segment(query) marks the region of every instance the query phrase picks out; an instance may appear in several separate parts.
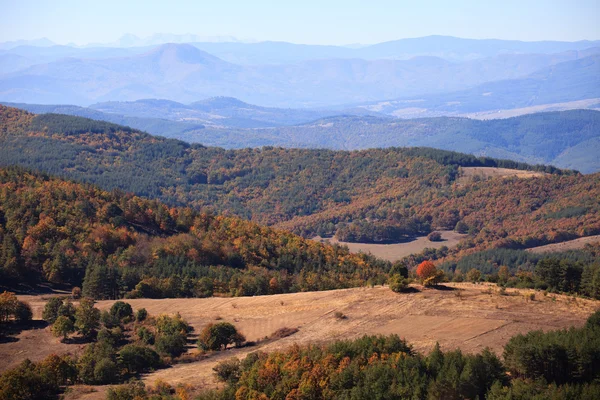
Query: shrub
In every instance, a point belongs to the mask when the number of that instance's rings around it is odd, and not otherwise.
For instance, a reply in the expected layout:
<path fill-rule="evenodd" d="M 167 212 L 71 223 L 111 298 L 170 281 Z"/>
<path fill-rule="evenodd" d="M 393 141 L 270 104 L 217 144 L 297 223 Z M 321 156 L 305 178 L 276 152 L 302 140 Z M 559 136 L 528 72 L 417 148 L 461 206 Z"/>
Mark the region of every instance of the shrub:
<path fill-rule="evenodd" d="M 481 277 L 481 272 L 478 270 L 474 268 L 472 268 L 472 269 L 468 271 L 466 276 L 467 280 L 472 282 L 475 283 L 480 281 Z"/>
<path fill-rule="evenodd" d="M 120 325 L 120 321 L 119 320 L 116 316 L 111 314 L 109 311 L 105 310 L 101 311 L 101 315 L 100 319 L 103 325 L 107 328 L 112 328 Z"/>
<path fill-rule="evenodd" d="M 343 313 L 339 311 L 336 311 L 334 314 L 334 318 L 338 319 L 339 320 L 347 319 L 347 316 Z"/>
<path fill-rule="evenodd" d="M 97 339 L 98 342 L 106 342 L 113 347 L 117 347 L 120 342 L 124 340 L 123 330 L 119 327 L 116 327 L 111 329 L 103 328 L 98 332 Z"/>
<path fill-rule="evenodd" d="M 119 353 L 119 358 L 122 366 L 125 367 L 129 374 L 135 374 L 159 367 L 160 365 L 160 357 L 156 352 L 148 347 L 130 344 L 123 347 Z"/>
<path fill-rule="evenodd" d="M 136 314 L 136 321 L 141 322 L 145 320 L 147 318 L 148 314 L 147 310 L 144 308 L 142 308 L 138 310 Z"/>
<path fill-rule="evenodd" d="M 161 354 L 166 355 L 173 357 L 177 357 L 186 351 L 187 343 L 186 339 L 183 335 L 177 334 L 163 334 L 159 335 L 155 342 L 155 347 L 157 351 Z"/>
<path fill-rule="evenodd" d="M 137 335 L 140 340 L 144 343 L 148 345 L 153 345 L 155 341 L 155 337 L 153 333 L 149 329 L 145 327 L 142 327 L 137 330 Z"/>
<path fill-rule="evenodd" d="M 292 335 L 298 332 L 299 330 L 298 328 L 294 328 L 282 327 L 284 328 L 280 328 L 273 333 L 270 337 L 273 338 L 277 338 L 279 339 L 287 337 Z"/>
<path fill-rule="evenodd" d="M 131 305 L 125 302 L 121 301 L 116 301 L 110 309 L 110 314 L 115 317 L 118 321 L 122 321 L 126 323 L 130 321 L 133 317 L 133 311 Z"/>
<path fill-rule="evenodd" d="M 395 292 L 399 293 L 405 291 L 408 287 L 408 279 L 403 277 L 399 274 L 395 274 L 390 277 L 388 281 L 390 289 Z"/>
<path fill-rule="evenodd" d="M 225 322 L 214 324 L 210 324 L 205 327 L 200 334 L 198 341 L 198 346 L 204 350 L 217 350 L 226 349 L 228 345 L 233 344 L 240 346 L 245 341 L 245 337 L 237 331 L 234 325 Z"/>
<path fill-rule="evenodd" d="M 428 240 L 432 242 L 437 242 L 442 241 L 442 237 L 440 232 L 434 231 L 435 232 L 431 232 L 427 237 Z"/>
<path fill-rule="evenodd" d="M 586 323 L 586 327 L 589 329 L 594 328 L 600 328 L 600 310 L 598 310 L 589 317 Z"/>
<path fill-rule="evenodd" d="M 115 386 L 108 388 L 106 399 L 109 400 L 122 400 L 145 399 L 147 395 L 143 382 L 138 382 L 130 383 L 130 384 Z"/>
<path fill-rule="evenodd" d="M 82 294 L 81 288 L 77 287 L 73 287 L 71 294 L 71 297 L 76 300 L 80 299 Z"/>
<path fill-rule="evenodd" d="M 458 221 L 456 225 L 454 230 L 458 233 L 464 234 L 468 232 L 469 228 L 467 224 L 462 221 Z"/>
<path fill-rule="evenodd" d="M 216 365 L 213 369 L 219 381 L 226 382 L 232 384 L 236 383 L 240 379 L 241 375 L 240 362 L 238 358 L 233 357 Z"/>
<path fill-rule="evenodd" d="M 186 335 L 191 329 L 185 320 L 183 320 L 179 314 L 174 315 L 176 316 L 171 317 L 167 315 L 160 315 L 156 320 L 156 327 L 159 334 L 164 334 L 168 335 L 175 334 Z"/>

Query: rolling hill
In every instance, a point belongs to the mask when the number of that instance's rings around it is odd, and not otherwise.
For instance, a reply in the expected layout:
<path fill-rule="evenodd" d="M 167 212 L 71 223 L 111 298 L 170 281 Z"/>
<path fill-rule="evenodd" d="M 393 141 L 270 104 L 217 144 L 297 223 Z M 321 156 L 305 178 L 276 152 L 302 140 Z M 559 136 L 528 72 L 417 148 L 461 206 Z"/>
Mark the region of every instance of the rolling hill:
<path fill-rule="evenodd" d="M 402 119 L 381 118 L 373 116 L 336 116 L 296 126 L 249 129 L 213 129 L 193 130 L 174 136 L 187 141 L 229 148 L 272 146 L 339 149 L 348 150 L 402 146 L 425 146 L 489 157 L 503 158 L 532 163 L 545 163 L 564 168 L 576 169 L 586 173 L 600 171 L 600 162 L 596 156 L 600 129 L 600 112 L 591 110 L 571 110 L 565 111 L 531 114 L 506 119 L 490 120 L 477 120 L 453 117 Z"/>
<path fill-rule="evenodd" d="M 347 242 L 359 237 L 375 242 L 402 240 L 440 228 L 453 228 L 460 220 L 471 235 L 456 248 L 457 252 L 494 247 L 523 248 L 597 234 L 600 230 L 600 174 L 583 175 L 550 167 L 528 165 L 424 148 L 397 148 L 354 151 L 309 150 L 273 148 L 233 150 L 206 147 L 153 136 L 126 127 L 69 116 L 50 114 L 36 116 L 16 109 L 1 107 L 0 158 L 3 165 L 18 165 L 85 182 L 97 184 L 106 189 L 120 189 L 175 205 L 184 205 L 237 215 L 260 223 L 282 228 L 307 236 L 339 234 L 343 231 Z M 456 182 L 462 167 L 483 166 L 529 169 L 552 173 L 546 176 L 527 179 L 505 178 Z"/>

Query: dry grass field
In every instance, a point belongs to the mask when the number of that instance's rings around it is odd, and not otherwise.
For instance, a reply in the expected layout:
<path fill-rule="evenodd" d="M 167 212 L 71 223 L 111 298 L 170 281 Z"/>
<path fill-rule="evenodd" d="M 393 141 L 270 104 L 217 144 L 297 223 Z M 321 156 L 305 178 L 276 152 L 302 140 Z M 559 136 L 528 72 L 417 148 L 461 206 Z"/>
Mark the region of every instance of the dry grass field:
<path fill-rule="evenodd" d="M 546 175 L 546 173 L 541 172 L 520 170 L 503 168 L 487 167 L 460 167 L 461 172 L 460 176 L 457 180 L 457 184 L 464 184 L 469 182 L 477 176 L 481 179 L 498 178 L 505 178 L 512 177 L 525 178 L 540 177 Z"/>
<path fill-rule="evenodd" d="M 559 252 L 571 250 L 575 250 L 583 248 L 587 244 L 596 243 L 600 242 L 600 235 L 594 235 L 596 236 L 591 236 L 579 238 L 572 240 L 559 243 L 555 243 L 536 247 L 528 249 L 526 251 L 534 253 Z"/>
<path fill-rule="evenodd" d="M 396 334 L 408 340 L 418 351 L 428 352 L 438 341 L 443 349 L 459 348 L 467 352 L 476 352 L 488 346 L 498 354 L 511 336 L 536 329 L 549 330 L 582 325 L 587 317 L 600 306 L 598 302 L 562 296 L 545 296 L 540 292 L 535 292 L 535 301 L 526 296 L 534 291 L 511 289 L 507 290 L 507 295 L 501 295 L 495 286 L 463 284 L 448 284 L 447 290 L 422 289 L 415 293 L 397 294 L 385 287 L 365 288 L 238 298 L 177 299 L 140 299 L 128 300 L 135 309 L 146 308 L 151 315 L 180 313 L 199 332 L 206 324 L 220 320 L 234 323 L 250 341 L 259 341 L 256 346 L 225 351 L 196 362 L 178 365 L 149 374 L 143 378 L 148 384 L 160 379 L 173 384 L 186 383 L 199 388 L 216 386 L 212 368 L 219 362 L 232 356 L 243 357 L 248 353 L 257 350 L 266 351 L 284 348 L 292 344 L 325 343 L 338 339 L 351 339 L 367 334 Z M 0 357 L 4 360 L 1 369 L 13 366 L 27 357 L 37 361 L 52 353 L 81 352 L 81 345 L 63 344 L 51 336 L 48 328 L 20 332 L 16 337 L 17 341 L 0 344 Z M 68 398 L 102 398 L 103 388 L 89 394 L 89 388 L 76 387 Z M 34 318 L 39 318 L 46 298 L 42 296 L 20 296 L 34 307 Z M 298 328 L 299 332 L 282 339 L 262 340 L 281 327 Z M 101 301 L 96 304 L 101 309 L 109 308 L 114 301 Z M 335 312 L 341 312 L 346 318 L 336 318 Z M 190 345 L 189 353 L 198 351 Z"/>
<path fill-rule="evenodd" d="M 393 262 L 409 255 L 422 252 L 426 248 L 439 248 L 443 246 L 450 248 L 455 247 L 462 238 L 467 235 L 452 231 L 439 231 L 442 236 L 442 241 L 436 242 L 429 241 L 426 236 L 420 237 L 408 242 L 389 244 L 354 243 L 346 242 L 339 242 L 336 238 L 326 239 L 319 237 L 315 237 L 314 240 L 332 243 L 336 243 L 347 246 L 351 252 L 356 252 L 370 253 L 375 256 Z"/>

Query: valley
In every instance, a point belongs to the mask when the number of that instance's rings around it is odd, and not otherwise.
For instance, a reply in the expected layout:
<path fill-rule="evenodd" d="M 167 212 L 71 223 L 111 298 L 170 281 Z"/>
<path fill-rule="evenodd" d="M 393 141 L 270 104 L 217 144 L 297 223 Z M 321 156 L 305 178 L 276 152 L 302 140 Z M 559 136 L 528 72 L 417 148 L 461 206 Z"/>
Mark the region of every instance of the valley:
<path fill-rule="evenodd" d="M 64 2 L 31 7 L 16 1 L 2 7 L 0 53 L 0 400 L 450 400 L 600 399 L 600 43 L 597 26 L 598 4 L 564 2 L 520 4 L 395 4 L 365 6 L 348 2 L 255 3 L 239 2 L 132 3 L 108 0 L 85 8 Z"/>

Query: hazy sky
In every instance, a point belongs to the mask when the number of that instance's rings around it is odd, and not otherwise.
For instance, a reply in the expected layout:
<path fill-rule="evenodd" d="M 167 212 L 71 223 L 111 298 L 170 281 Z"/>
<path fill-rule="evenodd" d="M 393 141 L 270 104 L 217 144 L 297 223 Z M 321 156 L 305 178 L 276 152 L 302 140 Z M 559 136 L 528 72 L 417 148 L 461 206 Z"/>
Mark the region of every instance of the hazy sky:
<path fill-rule="evenodd" d="M 332 44 L 373 43 L 403 38 L 437 34 L 471 38 L 493 38 L 527 40 L 563 40 L 600 39 L 600 0 L 507 0 L 499 1 L 477 0 L 415 0 L 411 1 L 391 0 L 306 0 L 294 1 L 246 0 L 230 1 L 226 0 L 198 1 L 175 0 L 163 1 L 143 0 L 0 0 L 0 41 L 46 37 L 58 43 L 112 42 L 127 32 L 143 37 L 156 33 L 190 33 L 206 36 L 228 35 L 242 39 L 273 40 L 312 44 Z"/>

